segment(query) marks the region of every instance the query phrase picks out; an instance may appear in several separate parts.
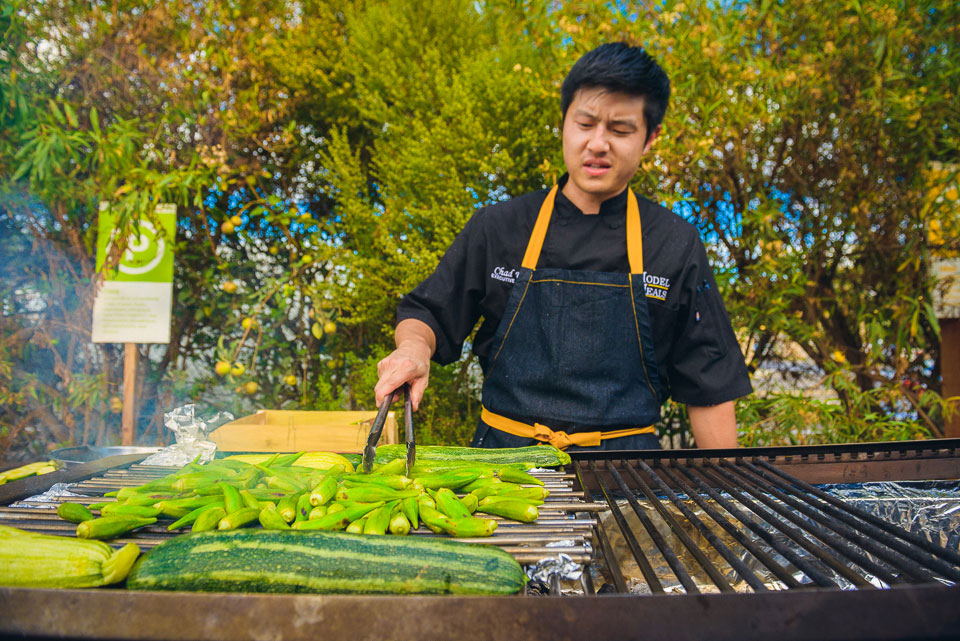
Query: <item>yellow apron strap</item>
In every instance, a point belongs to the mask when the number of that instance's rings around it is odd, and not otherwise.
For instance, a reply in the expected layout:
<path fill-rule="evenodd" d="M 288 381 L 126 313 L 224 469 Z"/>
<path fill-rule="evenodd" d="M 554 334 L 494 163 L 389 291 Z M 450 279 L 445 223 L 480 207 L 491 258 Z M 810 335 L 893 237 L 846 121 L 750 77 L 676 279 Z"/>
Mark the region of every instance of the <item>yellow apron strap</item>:
<path fill-rule="evenodd" d="M 555 431 L 544 425 L 535 422 L 534 426 L 493 413 L 484 407 L 481 413 L 481 420 L 493 428 L 524 438 L 533 438 L 539 441 L 548 443 L 562 450 L 572 445 L 587 447 L 599 446 L 602 440 L 649 433 L 655 433 L 654 425 L 638 428 L 632 428 L 603 432 L 599 431 L 591 432 L 581 432 L 570 434 L 563 431 Z"/>
<path fill-rule="evenodd" d="M 626 217 L 626 228 L 628 260 L 632 274 L 643 274 L 642 230 L 637 199 L 632 190 L 628 190 Z M 551 217 L 558 188 L 556 184 L 550 191 L 541 206 L 522 261 L 522 267 L 532 270 L 536 269 Z"/>
<path fill-rule="evenodd" d="M 530 237 L 522 263 L 522 266 L 531 270 L 535 270 L 544 241 L 553 209 L 556 194 L 559 186 L 555 185 L 548 194 L 541 207 L 534 227 Z"/>
<path fill-rule="evenodd" d="M 626 215 L 626 228 L 628 260 L 631 274 L 642 274 L 644 271 L 643 260 L 642 237 L 642 231 L 638 205 L 636 197 L 632 190 L 628 190 L 628 195 Z"/>

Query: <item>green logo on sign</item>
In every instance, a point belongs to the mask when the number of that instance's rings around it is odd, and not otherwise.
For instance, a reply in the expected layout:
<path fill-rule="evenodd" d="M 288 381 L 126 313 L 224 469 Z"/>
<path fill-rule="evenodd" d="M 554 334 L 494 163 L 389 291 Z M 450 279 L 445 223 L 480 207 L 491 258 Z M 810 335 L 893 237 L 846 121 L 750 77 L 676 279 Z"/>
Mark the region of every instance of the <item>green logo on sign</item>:
<path fill-rule="evenodd" d="M 173 244 L 175 236 L 176 214 L 176 205 L 157 205 L 155 218 L 149 219 L 142 219 L 137 227 L 132 230 L 126 240 L 125 249 L 119 258 L 119 263 L 107 273 L 107 280 L 120 281 L 153 282 L 173 282 Z M 101 270 L 108 256 L 115 252 L 115 246 L 123 247 L 118 238 L 117 218 L 109 208 L 109 203 L 100 203 L 98 227 L 97 270 Z"/>

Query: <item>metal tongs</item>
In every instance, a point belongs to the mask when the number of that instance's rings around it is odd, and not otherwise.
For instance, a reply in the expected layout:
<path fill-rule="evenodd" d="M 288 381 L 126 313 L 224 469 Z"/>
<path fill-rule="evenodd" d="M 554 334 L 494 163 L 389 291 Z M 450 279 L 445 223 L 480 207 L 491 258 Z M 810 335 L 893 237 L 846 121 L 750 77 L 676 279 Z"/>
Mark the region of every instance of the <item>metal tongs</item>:
<path fill-rule="evenodd" d="M 378 409 L 378 413 L 371 427 L 365 448 L 364 446 L 361 469 L 363 473 L 371 473 L 375 456 L 376 446 L 381 436 L 390 407 L 398 390 L 394 390 L 386 396 Z M 415 460 L 415 442 L 412 418 L 412 405 L 409 385 L 405 383 L 402 387 L 404 395 L 404 419 L 406 446 L 406 475 L 410 476 Z"/>

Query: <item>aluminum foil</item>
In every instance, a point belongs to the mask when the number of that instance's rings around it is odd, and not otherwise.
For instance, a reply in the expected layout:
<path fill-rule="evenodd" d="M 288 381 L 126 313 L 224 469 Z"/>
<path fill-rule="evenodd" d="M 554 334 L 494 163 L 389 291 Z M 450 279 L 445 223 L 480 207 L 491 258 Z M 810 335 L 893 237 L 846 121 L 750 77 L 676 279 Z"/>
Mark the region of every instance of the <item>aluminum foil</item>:
<path fill-rule="evenodd" d="M 143 460 L 140 465 L 167 466 L 181 467 L 192 461 L 199 455 L 201 464 L 213 460 L 216 450 L 216 444 L 206 439 L 208 425 L 215 427 L 234 418 L 229 412 L 221 412 L 206 420 L 196 415 L 194 404 L 188 404 L 164 414 L 164 425 L 175 433 L 176 442 Z"/>
<path fill-rule="evenodd" d="M 526 573 L 529 579 L 549 585 L 553 576 L 558 576 L 561 581 L 579 581 L 583 571 L 583 567 L 566 554 L 561 553 L 556 556 L 543 559 L 534 565 L 526 567 Z"/>
<path fill-rule="evenodd" d="M 847 503 L 956 551 L 960 542 L 960 482 L 887 482 L 820 486 L 824 490 Z M 691 576 L 698 588 L 705 593 L 720 592 L 649 501 L 640 498 L 640 507 Z M 771 590 L 785 589 L 785 585 L 693 501 L 679 495 L 689 509 Z M 618 505 L 666 592 L 686 593 L 627 501 L 623 499 Z M 610 541 L 613 554 L 632 594 L 652 593 L 611 513 L 605 512 L 600 519 Z M 662 504 L 682 527 L 684 531 L 738 593 L 753 591 L 694 526 L 665 497 L 661 497 Z M 724 496 L 755 524 L 835 581 L 843 589 L 852 589 L 853 585 L 732 498 Z M 810 578 L 795 568 L 744 524 L 731 517 L 723 507 L 707 498 L 708 504 L 722 514 L 749 540 L 783 566 L 801 583 L 810 583 Z M 601 560 L 592 570 L 595 585 L 612 582 L 608 570 Z M 877 587 L 887 587 L 879 578 L 864 574 L 863 569 L 850 563 L 855 571 Z M 859 549 L 880 566 L 886 566 L 885 562 Z"/>
<path fill-rule="evenodd" d="M 76 484 L 60 483 L 55 483 L 46 491 L 41 494 L 33 496 L 17 502 L 10 505 L 10 507 L 27 507 L 57 510 L 61 498 L 78 497 L 88 498 L 87 495 L 76 493 L 71 490 Z M 44 505 L 44 503 L 49 503 L 49 505 Z"/>

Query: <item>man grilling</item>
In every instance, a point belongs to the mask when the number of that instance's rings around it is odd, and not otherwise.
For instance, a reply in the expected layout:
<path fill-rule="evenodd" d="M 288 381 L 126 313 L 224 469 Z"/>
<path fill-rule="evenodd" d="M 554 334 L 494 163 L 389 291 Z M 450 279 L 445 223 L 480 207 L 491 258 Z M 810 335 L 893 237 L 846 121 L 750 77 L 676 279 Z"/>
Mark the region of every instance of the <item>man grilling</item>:
<path fill-rule="evenodd" d="M 659 133 L 669 97 L 669 79 L 656 62 L 640 48 L 612 42 L 585 54 L 572 68 L 561 87 L 562 145 L 567 172 L 554 187 L 481 208 L 466 224 L 431 275 L 400 301 L 395 337 L 397 349 L 378 364 L 377 404 L 391 391 L 409 382 L 414 409 L 418 406 L 428 382 L 431 358 L 441 365 L 455 361 L 477 320 L 483 318 L 472 345 L 484 373 L 481 418 L 472 445 L 479 447 L 515 447 L 547 442 L 562 448 L 631 450 L 660 448 L 655 428 L 663 401 L 670 397 L 686 405 L 698 447 L 737 447 L 734 399 L 752 392 L 747 370 L 696 228 L 668 210 L 634 194 L 628 186 Z"/>

